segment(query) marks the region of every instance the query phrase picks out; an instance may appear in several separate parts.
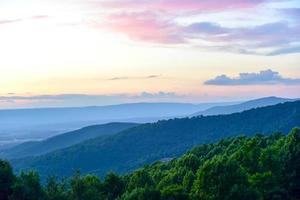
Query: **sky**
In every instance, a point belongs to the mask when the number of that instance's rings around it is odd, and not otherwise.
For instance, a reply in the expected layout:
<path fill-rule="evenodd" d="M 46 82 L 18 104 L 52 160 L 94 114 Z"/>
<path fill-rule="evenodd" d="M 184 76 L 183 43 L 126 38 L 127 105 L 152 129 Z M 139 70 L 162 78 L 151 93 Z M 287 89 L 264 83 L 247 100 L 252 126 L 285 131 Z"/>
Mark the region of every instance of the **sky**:
<path fill-rule="evenodd" d="M 193 103 L 235 101 L 257 98 L 267 96 L 277 96 L 295 98 L 300 97 L 300 0 L 138 0 L 0 0 L 0 108 L 49 107 L 103 105 L 134 102 L 188 102 Z"/>

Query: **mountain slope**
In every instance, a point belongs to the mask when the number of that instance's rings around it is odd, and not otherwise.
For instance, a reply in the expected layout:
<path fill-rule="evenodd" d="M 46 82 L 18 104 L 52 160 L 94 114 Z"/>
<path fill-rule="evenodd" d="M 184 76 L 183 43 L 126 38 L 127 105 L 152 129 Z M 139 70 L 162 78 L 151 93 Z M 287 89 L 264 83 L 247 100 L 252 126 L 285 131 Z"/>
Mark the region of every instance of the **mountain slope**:
<path fill-rule="evenodd" d="M 53 174 L 60 176 L 68 176 L 72 174 L 72 170 L 79 169 L 84 173 L 93 172 L 103 175 L 109 171 L 127 172 L 145 164 L 164 158 L 175 157 L 182 154 L 192 147 L 199 144 L 208 143 L 219 140 L 225 137 L 233 136 L 244 134 L 249 136 L 256 133 L 269 134 L 275 131 L 281 131 L 286 134 L 292 128 L 300 125 L 300 101 L 296 101 L 277 105 L 254 109 L 229 115 L 225 115 L 176 119 L 160 121 L 157 123 L 141 125 L 124 131 L 116 135 L 108 137 L 100 137 L 71 147 L 34 158 L 29 158 L 11 161 L 17 170 L 24 169 L 34 169 L 39 171 L 43 176 Z"/>
<path fill-rule="evenodd" d="M 27 142 L 6 150 L 0 153 L 0 157 L 11 158 L 19 158 L 23 157 L 40 155 L 59 149 L 65 148 L 95 137 L 104 136 L 115 134 L 126 129 L 139 125 L 134 123 L 109 123 L 102 125 L 96 125 L 87 127 L 77 130 L 69 132 L 49 138 L 43 141 L 35 142 Z"/>
<path fill-rule="evenodd" d="M 201 116 L 199 115 L 207 116 L 211 115 L 230 114 L 240 112 L 251 109 L 261 107 L 273 105 L 290 101 L 294 101 L 293 99 L 289 99 L 276 97 L 264 97 L 266 98 L 262 98 L 248 101 L 238 104 L 233 105 L 217 106 L 207 109 L 203 111 L 198 112 L 192 115 L 193 116 Z"/>
<path fill-rule="evenodd" d="M 166 119 L 177 116 L 185 116 L 210 107 L 218 105 L 228 105 L 234 103 L 205 103 L 199 104 L 177 103 L 132 103 L 130 104 L 126 104 L 103 106 L 80 107 L 74 108 L 46 108 L 26 109 L 4 110 L 0 110 L 0 144 L 19 143 L 26 141 L 36 141 L 50 137 L 60 133 L 69 131 L 95 124 L 101 124 L 113 122 L 134 122 L 138 123 L 153 122 L 162 119 Z"/>
<path fill-rule="evenodd" d="M 46 184 L 41 184 L 37 174 L 32 172 L 17 174 L 13 174 L 10 164 L 0 159 L 1 184 L 0 191 L 0 199 L 26 199 L 35 200 L 38 196 L 40 200 L 60 200 L 69 199 L 102 200 L 194 200 L 198 199 L 209 200 L 252 200 L 256 199 L 265 200 L 270 199 L 285 200 L 300 199 L 299 187 L 300 183 L 299 175 L 300 163 L 300 129 L 295 128 L 287 135 L 275 133 L 269 136 L 257 135 L 253 137 L 235 137 L 227 138 L 215 143 L 200 145 L 192 149 L 178 159 L 173 159 L 166 162 L 156 162 L 139 169 L 131 173 L 121 176 L 111 172 L 103 179 L 93 174 L 81 176 L 78 172 L 68 179 L 60 181 L 53 177 L 49 178 Z"/>
<path fill-rule="evenodd" d="M 273 199 L 283 200 L 290 199 L 300 199 L 299 187 L 300 181 L 299 177 L 300 161 L 300 129 L 295 128 L 286 136 L 277 133 L 267 136 L 257 135 L 253 137 L 235 137 L 227 138 L 215 143 L 199 145 L 177 159 L 173 159 L 167 162 L 157 162 L 139 169 L 131 173 L 121 176 L 110 172 L 103 180 L 93 174 L 82 176 L 76 172 L 71 178 L 60 181 L 53 177 L 49 178 L 46 184 L 41 184 L 37 174 L 32 172 L 18 174 L 14 175 L 10 164 L 0 159 L 1 184 L 0 191 L 0 199 L 28 199 L 51 200 L 55 199 L 59 200 L 68 199 L 100 200 L 104 199 L 109 200 L 191 200 L 197 199 L 210 200 L 224 200 L 237 199 L 249 200 L 258 199 L 262 200 Z"/>
<path fill-rule="evenodd" d="M 25 125 L 29 123 L 34 124 L 50 124 L 72 122 L 86 121 L 101 120 L 116 120 L 120 119 L 143 118 L 164 117 L 182 115 L 188 114 L 198 109 L 203 110 L 215 105 L 214 103 L 210 104 L 199 104 L 177 103 L 133 103 L 129 104 L 125 104 L 106 106 L 79 107 L 77 108 L 51 108 L 29 109 L 5 110 L 0 110 L 0 125 L 10 125 L 14 124 Z"/>

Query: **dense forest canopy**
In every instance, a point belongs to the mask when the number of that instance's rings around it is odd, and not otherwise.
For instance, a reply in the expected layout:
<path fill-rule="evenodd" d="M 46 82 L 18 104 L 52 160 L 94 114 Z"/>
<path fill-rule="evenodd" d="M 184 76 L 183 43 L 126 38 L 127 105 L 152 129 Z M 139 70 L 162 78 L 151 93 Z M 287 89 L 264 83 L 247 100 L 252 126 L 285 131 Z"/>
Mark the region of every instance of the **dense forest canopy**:
<path fill-rule="evenodd" d="M 287 136 L 275 132 L 271 136 L 256 135 L 252 137 L 241 136 L 224 139 L 216 143 L 199 145 L 179 158 L 166 162 L 157 162 L 139 169 L 129 174 L 121 176 L 114 173 L 109 173 L 101 180 L 97 176 L 90 174 L 82 176 L 77 171 L 71 178 L 60 180 L 49 176 L 45 184 L 41 184 L 38 173 L 34 172 L 23 172 L 15 176 L 10 165 L 7 161 L 0 161 L 0 200 L 111 200 L 115 199 L 124 200 L 183 200 L 188 199 L 221 200 L 241 199 L 245 200 L 262 199 L 268 200 L 275 199 L 300 199 L 300 129 L 294 128 Z"/>

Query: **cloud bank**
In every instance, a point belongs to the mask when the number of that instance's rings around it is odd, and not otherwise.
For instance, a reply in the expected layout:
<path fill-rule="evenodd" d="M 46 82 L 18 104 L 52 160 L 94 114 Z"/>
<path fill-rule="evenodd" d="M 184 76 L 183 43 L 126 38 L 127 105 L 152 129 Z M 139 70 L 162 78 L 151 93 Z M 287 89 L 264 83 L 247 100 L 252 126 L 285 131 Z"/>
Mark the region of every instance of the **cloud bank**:
<path fill-rule="evenodd" d="M 213 79 L 205 81 L 204 84 L 209 85 L 221 85 L 225 86 L 240 85 L 263 85 L 276 84 L 280 84 L 291 85 L 300 84 L 300 79 L 295 79 L 282 77 L 279 73 L 268 69 L 269 70 L 264 70 L 257 73 L 240 73 L 238 77 L 230 77 L 226 75 L 220 75 Z"/>
<path fill-rule="evenodd" d="M 161 0 L 112 0 L 110 1 L 103 1 L 98 4 L 101 6 L 107 8 L 136 10 L 147 9 L 151 10 L 176 11 L 174 12 L 183 11 L 202 11 L 206 12 L 213 11 L 220 11 L 230 9 L 240 9 L 251 8 L 256 6 L 266 1 L 267 0 L 229 0 L 231 1 L 225 0 L 222 1 L 218 0 Z"/>
<path fill-rule="evenodd" d="M 125 103 L 140 102 L 167 102 L 182 98 L 185 96 L 177 94 L 173 92 L 165 92 L 161 91 L 156 93 L 146 92 L 142 92 L 138 94 L 125 94 L 103 95 L 76 94 L 69 94 L 47 95 L 38 95 L 28 96 L 16 95 L 13 93 L 4 96 L 0 96 L 0 107 L 2 103 L 8 107 L 16 107 L 17 104 L 19 108 L 20 107 L 64 107 L 83 106 L 108 105 Z"/>
<path fill-rule="evenodd" d="M 207 20 L 201 20 L 200 16 L 205 16 L 210 13 L 216 13 L 229 12 L 234 13 L 245 10 L 246 14 L 251 8 L 254 13 L 260 6 L 274 2 L 271 0 L 235 0 L 228 1 L 210 0 L 150 0 L 115 0 L 111 1 L 100 1 L 99 6 L 110 11 L 104 18 L 105 23 L 97 26 L 114 32 L 122 34 L 135 41 L 165 45 L 188 45 L 204 50 L 232 52 L 242 54 L 262 55 L 267 56 L 275 56 L 285 54 L 300 53 L 300 24 L 297 19 L 299 15 L 299 9 L 295 8 L 285 9 L 273 9 L 272 12 L 276 13 L 279 17 L 274 20 L 268 20 L 263 23 L 259 23 L 255 25 L 234 25 L 228 26 Z M 193 20 L 183 23 L 178 23 L 178 20 L 188 18 L 192 20 L 194 16 L 198 20 Z M 240 18 L 247 18 L 247 14 L 244 15 L 240 13 Z"/>

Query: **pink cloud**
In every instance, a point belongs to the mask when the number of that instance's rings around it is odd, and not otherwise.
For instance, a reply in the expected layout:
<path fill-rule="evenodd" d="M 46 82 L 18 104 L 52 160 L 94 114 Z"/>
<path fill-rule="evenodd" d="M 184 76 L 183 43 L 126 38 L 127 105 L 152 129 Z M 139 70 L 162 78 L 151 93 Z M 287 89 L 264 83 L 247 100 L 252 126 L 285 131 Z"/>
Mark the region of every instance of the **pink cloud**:
<path fill-rule="evenodd" d="M 116 11 L 117 14 L 108 15 L 105 19 L 107 22 L 104 27 L 112 31 L 124 34 L 130 38 L 136 40 L 147 42 L 164 43 L 162 44 L 171 43 L 180 43 L 185 42 L 185 38 L 186 34 L 184 32 L 185 27 L 180 26 L 174 22 L 164 19 L 169 16 L 169 17 L 174 18 L 173 14 L 177 15 L 177 13 L 181 11 L 186 12 L 201 11 L 205 12 L 220 11 L 230 9 L 252 8 L 265 1 L 266 0 L 187 0 L 110 0 L 108 1 L 103 1 L 98 4 L 102 7 Z"/>
<path fill-rule="evenodd" d="M 100 6 L 112 8 L 125 9 L 134 9 L 132 10 L 139 9 L 155 10 L 176 11 L 196 11 L 194 10 L 203 11 L 217 11 L 229 9 L 236 9 L 251 8 L 256 6 L 264 2 L 266 0 L 221 0 L 223 1 L 217 0 L 112 0 L 114 1 L 100 2 Z"/>
<path fill-rule="evenodd" d="M 144 12 L 125 12 L 107 15 L 105 19 L 106 23 L 98 26 L 109 30 L 110 31 L 122 34 L 133 40 L 151 43 L 162 44 L 189 44 L 191 39 L 199 39 L 211 42 L 211 45 L 205 46 L 197 45 L 201 48 L 223 51 L 229 51 L 246 54 L 274 55 L 273 50 L 276 49 L 276 55 L 288 53 L 299 52 L 299 48 L 292 45 L 294 41 L 299 41 L 300 37 L 297 27 L 291 27 L 287 24 L 283 22 L 268 23 L 263 25 L 245 28 L 238 27 L 234 28 L 224 27 L 215 23 L 205 22 L 194 23 L 186 26 L 177 24 L 174 21 L 166 19 L 167 18 L 161 14 L 164 12 L 154 12 L 146 11 Z M 266 48 L 273 48 L 269 51 L 265 51 Z"/>
<path fill-rule="evenodd" d="M 105 28 L 109 29 L 109 30 L 122 33 L 126 35 L 131 39 L 143 41 L 147 42 L 162 43 L 166 44 L 171 43 L 179 43 L 183 42 L 183 39 L 179 33 L 180 29 L 179 27 L 166 20 L 162 20 L 159 16 L 153 13 L 149 12 L 145 12 L 141 13 L 125 13 L 113 14 L 106 17 L 107 23 L 105 24 Z"/>
<path fill-rule="evenodd" d="M 106 29 L 110 31 L 122 34 L 133 40 L 151 43 L 162 44 L 189 44 L 202 49 L 208 49 L 222 51 L 227 51 L 245 54 L 269 55 L 273 55 L 299 52 L 300 46 L 298 45 L 299 39 L 299 25 L 291 25 L 285 21 L 281 21 L 248 27 L 227 27 L 207 21 L 201 21 L 190 24 L 183 24 L 177 23 L 174 19 L 186 14 L 191 17 L 194 13 L 209 12 L 220 12 L 226 10 L 236 10 L 250 8 L 255 8 L 261 4 L 271 0 L 178 0 L 108 0 L 99 4 L 111 13 L 104 17 L 105 23 L 97 26 Z M 201 41 L 208 41 L 210 44 L 201 43 Z M 298 9 L 293 11 L 297 13 Z"/>

